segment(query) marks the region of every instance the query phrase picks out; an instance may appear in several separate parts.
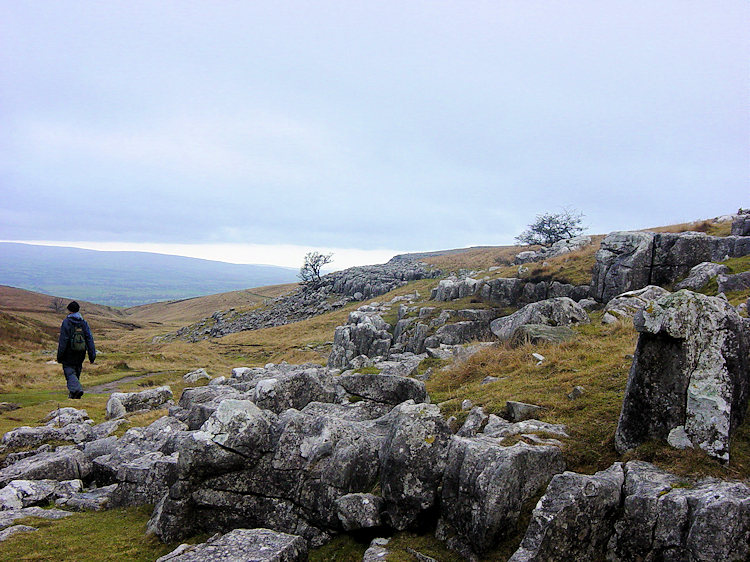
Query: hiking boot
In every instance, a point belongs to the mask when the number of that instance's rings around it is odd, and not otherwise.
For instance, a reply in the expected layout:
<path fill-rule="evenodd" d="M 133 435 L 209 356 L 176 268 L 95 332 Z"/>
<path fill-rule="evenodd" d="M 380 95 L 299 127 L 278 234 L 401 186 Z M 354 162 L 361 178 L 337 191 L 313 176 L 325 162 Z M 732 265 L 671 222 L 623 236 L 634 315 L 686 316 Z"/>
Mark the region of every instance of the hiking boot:
<path fill-rule="evenodd" d="M 75 399 L 81 399 L 85 391 L 81 390 L 77 392 L 76 392 L 73 397 Z"/>

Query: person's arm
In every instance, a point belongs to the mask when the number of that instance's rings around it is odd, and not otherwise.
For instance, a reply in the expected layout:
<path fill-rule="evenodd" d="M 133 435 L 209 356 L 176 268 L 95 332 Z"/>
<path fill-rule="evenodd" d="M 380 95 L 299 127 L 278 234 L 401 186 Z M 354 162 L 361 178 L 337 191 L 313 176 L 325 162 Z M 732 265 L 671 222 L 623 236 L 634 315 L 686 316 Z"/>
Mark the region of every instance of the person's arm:
<path fill-rule="evenodd" d="M 84 335 L 86 342 L 86 346 L 90 363 L 94 363 L 96 356 L 96 350 L 94 340 L 88 324 L 88 323 L 84 321 Z"/>
<path fill-rule="evenodd" d="M 57 362 L 62 363 L 69 339 L 68 328 L 67 324 L 66 320 L 63 320 L 60 331 L 57 353 Z"/>

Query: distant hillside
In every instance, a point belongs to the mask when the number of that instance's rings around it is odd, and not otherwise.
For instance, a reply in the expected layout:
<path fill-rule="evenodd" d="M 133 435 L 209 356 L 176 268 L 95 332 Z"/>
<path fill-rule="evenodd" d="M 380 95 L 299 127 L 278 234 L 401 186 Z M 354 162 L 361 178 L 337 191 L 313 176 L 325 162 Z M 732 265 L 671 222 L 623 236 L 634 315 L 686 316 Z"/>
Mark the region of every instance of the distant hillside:
<path fill-rule="evenodd" d="M 0 284 L 67 298 L 79 299 L 111 306 L 129 307 L 160 301 L 180 299 L 257 287 L 296 282 L 296 269 L 262 265 L 240 265 L 214 261 L 142 252 L 105 252 L 63 247 L 53 247 L 14 243 L 0 243 Z"/>

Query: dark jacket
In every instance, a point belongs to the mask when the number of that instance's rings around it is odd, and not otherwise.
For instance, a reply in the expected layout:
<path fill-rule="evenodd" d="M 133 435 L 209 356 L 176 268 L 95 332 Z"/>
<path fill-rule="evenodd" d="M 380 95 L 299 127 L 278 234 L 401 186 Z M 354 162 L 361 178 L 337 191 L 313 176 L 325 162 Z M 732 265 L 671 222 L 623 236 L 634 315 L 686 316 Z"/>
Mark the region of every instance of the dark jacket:
<path fill-rule="evenodd" d="M 57 354 L 57 362 L 66 365 L 82 365 L 87 352 L 90 362 L 94 362 L 96 355 L 96 351 L 93 338 L 89 327 L 87 323 L 79 313 L 74 313 L 68 315 L 63 321 L 61 326 Z M 86 351 L 77 352 L 70 349 L 70 342 L 72 338 L 74 330 L 78 326 L 82 326 L 86 345 Z"/>

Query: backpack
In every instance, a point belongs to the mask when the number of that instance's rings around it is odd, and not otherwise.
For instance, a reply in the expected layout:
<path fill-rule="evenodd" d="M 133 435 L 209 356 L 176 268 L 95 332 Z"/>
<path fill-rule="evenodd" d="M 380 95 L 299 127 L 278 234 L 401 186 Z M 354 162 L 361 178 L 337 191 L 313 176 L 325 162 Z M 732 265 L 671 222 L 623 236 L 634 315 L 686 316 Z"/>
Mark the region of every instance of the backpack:
<path fill-rule="evenodd" d="M 71 337 L 70 342 L 70 350 L 77 352 L 86 352 L 86 343 L 84 333 L 82 326 L 76 326 Z"/>

